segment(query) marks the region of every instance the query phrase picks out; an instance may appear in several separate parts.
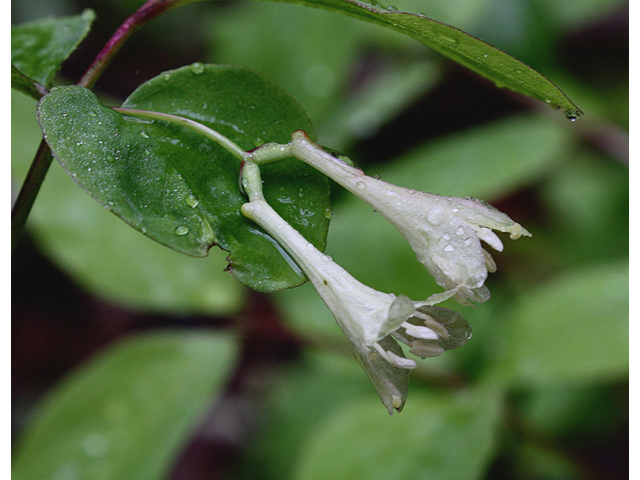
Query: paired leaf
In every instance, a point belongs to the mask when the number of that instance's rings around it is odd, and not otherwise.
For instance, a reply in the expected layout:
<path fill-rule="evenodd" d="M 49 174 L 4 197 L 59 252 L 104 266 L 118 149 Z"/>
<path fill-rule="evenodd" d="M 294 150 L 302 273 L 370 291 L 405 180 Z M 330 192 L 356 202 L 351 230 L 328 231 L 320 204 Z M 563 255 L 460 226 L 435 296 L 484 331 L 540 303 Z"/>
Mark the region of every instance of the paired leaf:
<path fill-rule="evenodd" d="M 79 87 L 63 87 L 54 90 L 41 101 L 38 108 L 40 124 L 53 153 L 74 180 L 97 200 L 132 226 L 153 239 L 178 251 L 193 256 L 206 256 L 209 248 L 215 244 L 230 252 L 230 269 L 239 281 L 257 290 L 268 291 L 297 286 L 305 281 L 304 275 L 272 239 L 239 213 L 241 205 L 247 201 L 238 187 L 240 161 L 217 143 L 188 128 L 163 121 L 126 117 L 101 104 L 90 91 Z M 249 150 L 268 142 L 288 142 L 293 131 L 301 129 L 311 133 L 313 128 L 296 102 L 282 90 L 255 73 L 243 68 L 195 64 L 159 76 L 140 86 L 122 106 L 130 109 L 149 110 L 185 117 L 220 132 L 244 149 Z M 328 221 L 328 183 L 325 177 L 297 160 L 286 160 L 263 169 L 265 196 L 279 213 L 320 249 L 324 250 Z"/>
<path fill-rule="evenodd" d="M 91 25 L 96 16 L 92 10 L 85 10 L 82 14 L 70 17 L 46 18 L 13 26 L 11 31 L 12 87 L 17 89 L 37 99 L 42 95 L 34 83 L 49 89 L 54 75 L 59 69 L 62 64 L 76 48 L 89 31 Z"/>
<path fill-rule="evenodd" d="M 69 376 L 48 395 L 17 445 L 12 474 L 14 480 L 45 478 L 157 479 L 166 478 L 169 469 L 192 432 L 195 423 L 222 388 L 235 365 L 236 344 L 231 336 L 209 333 L 168 332 L 135 336 L 110 348 Z"/>
<path fill-rule="evenodd" d="M 275 0 L 322 8 L 352 16 L 406 34 L 465 67 L 490 80 L 500 87 L 506 87 L 520 93 L 543 101 L 555 108 L 562 109 L 568 118 L 575 119 L 583 113 L 555 84 L 532 68 L 498 49 L 456 28 L 429 18 L 421 14 L 399 12 L 394 8 L 384 8 L 357 0 Z"/>

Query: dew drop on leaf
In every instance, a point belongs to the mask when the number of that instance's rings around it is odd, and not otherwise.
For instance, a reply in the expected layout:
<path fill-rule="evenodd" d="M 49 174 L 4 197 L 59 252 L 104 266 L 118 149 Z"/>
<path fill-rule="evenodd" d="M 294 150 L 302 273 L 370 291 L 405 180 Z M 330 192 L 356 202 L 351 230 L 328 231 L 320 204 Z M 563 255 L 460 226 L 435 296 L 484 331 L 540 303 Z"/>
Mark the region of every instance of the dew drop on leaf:
<path fill-rule="evenodd" d="M 187 226 L 181 225 L 180 225 L 174 230 L 174 234 L 179 236 L 183 236 L 189 233 L 189 229 Z"/>
<path fill-rule="evenodd" d="M 190 206 L 191 208 L 195 208 L 198 206 L 199 202 L 193 195 L 190 195 L 186 197 L 185 201 L 189 207 Z"/>
<path fill-rule="evenodd" d="M 195 74 L 200 74 L 204 72 L 205 68 L 203 64 L 199 62 L 195 62 L 197 63 L 194 63 L 189 67 L 191 71 Z"/>

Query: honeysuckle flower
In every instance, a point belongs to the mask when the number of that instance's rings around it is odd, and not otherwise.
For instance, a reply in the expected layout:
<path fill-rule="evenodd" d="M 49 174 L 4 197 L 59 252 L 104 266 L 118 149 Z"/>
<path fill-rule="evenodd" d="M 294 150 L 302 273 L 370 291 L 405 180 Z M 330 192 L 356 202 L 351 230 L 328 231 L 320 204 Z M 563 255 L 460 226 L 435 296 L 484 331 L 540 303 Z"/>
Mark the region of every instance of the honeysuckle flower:
<path fill-rule="evenodd" d="M 316 289 L 352 345 L 356 356 L 364 368 L 390 414 L 394 409 L 401 411 L 406 399 L 409 370 L 417 366 L 416 361 L 405 357 L 398 340 L 409 346 L 412 354 L 423 358 L 440 355 L 443 351 L 461 346 L 470 338 L 470 327 L 461 315 L 448 309 L 426 305 L 422 302 L 414 302 L 406 296 L 380 292 L 361 283 L 330 258 L 321 252 L 275 212 L 262 195 L 257 165 L 247 161 L 243 168 L 243 185 L 251 201 L 242 206 L 242 213 L 261 227 L 276 240 L 299 266 Z"/>
<path fill-rule="evenodd" d="M 503 213 L 478 199 L 450 197 L 403 188 L 366 175 L 361 170 L 326 152 L 318 145 L 314 143 L 300 130 L 293 134 L 291 143 L 287 145 L 287 152 L 319 170 L 372 206 L 374 210 L 395 226 L 410 244 L 420 262 L 425 266 L 445 292 L 433 295 L 427 301 L 434 304 L 452 297 L 464 304 L 474 301 L 483 302 L 489 298 L 489 291 L 484 284 L 489 272 L 496 271 L 496 265 L 492 257 L 481 245 L 481 241 L 498 251 L 502 251 L 504 245 L 493 230 L 509 233 L 512 240 L 531 234 Z"/>

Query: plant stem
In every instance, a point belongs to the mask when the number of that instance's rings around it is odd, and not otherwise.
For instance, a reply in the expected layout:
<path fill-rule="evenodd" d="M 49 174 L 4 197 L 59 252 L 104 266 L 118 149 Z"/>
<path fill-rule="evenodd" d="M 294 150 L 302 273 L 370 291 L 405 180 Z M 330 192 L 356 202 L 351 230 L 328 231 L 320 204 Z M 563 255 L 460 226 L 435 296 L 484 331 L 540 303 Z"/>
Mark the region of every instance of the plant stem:
<path fill-rule="evenodd" d="M 38 194 L 47 172 L 52 162 L 53 156 L 49 147 L 43 139 L 40 144 L 27 175 L 12 209 L 11 222 L 11 232 L 12 242 L 11 246 L 13 251 L 23 231 L 28 216 Z"/>
<path fill-rule="evenodd" d="M 113 35 L 96 57 L 88 69 L 77 83 L 77 85 L 87 88 L 91 88 L 96 82 L 100 76 L 129 37 L 144 24 L 171 8 L 200 0 L 148 0 L 144 5 L 126 19 Z"/>
<path fill-rule="evenodd" d="M 86 72 L 76 84 L 86 88 L 91 88 L 129 37 L 139 28 L 146 23 L 171 8 L 200 0 L 149 0 L 133 14 L 126 19 L 96 57 Z M 52 154 L 44 139 L 40 144 L 23 185 L 13 206 L 11 223 L 12 227 L 12 251 L 20 237 L 28 217 L 53 158 Z"/>

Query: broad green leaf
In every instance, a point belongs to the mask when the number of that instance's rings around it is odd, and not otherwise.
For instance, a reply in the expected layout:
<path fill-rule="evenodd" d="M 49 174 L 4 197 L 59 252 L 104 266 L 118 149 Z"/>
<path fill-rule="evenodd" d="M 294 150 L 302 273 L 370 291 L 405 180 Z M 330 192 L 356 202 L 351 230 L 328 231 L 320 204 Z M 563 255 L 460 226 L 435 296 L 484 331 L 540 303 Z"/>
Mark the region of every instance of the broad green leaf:
<path fill-rule="evenodd" d="M 556 384 L 560 382 L 592 382 L 623 377 L 628 374 L 629 310 L 629 271 L 627 262 L 613 262 L 598 266 L 582 268 L 549 281 L 523 298 L 519 307 L 512 312 L 512 326 L 503 332 L 510 352 L 506 357 L 502 366 L 509 374 L 513 382 L 519 384 Z"/>
<path fill-rule="evenodd" d="M 335 478 L 355 480 L 402 480 L 406 479 L 425 480 L 471 480 L 481 478 L 494 452 L 496 433 L 500 411 L 499 395 L 495 393 L 486 395 L 469 392 L 459 398 L 453 395 L 413 392 L 410 400 L 402 412 L 392 417 L 384 416 L 379 404 L 372 400 L 349 403 L 333 414 L 316 430 L 305 444 L 306 448 L 301 453 L 295 480 L 309 480 Z"/>
<path fill-rule="evenodd" d="M 498 120 L 473 129 L 456 133 L 418 147 L 399 157 L 389 164 L 367 171 L 369 175 L 378 175 L 384 180 L 404 187 L 452 196 L 473 196 L 490 202 L 538 180 L 572 151 L 570 125 L 561 125 L 546 118 L 523 115 Z"/>
<path fill-rule="evenodd" d="M 64 379 L 44 400 L 16 446 L 12 476 L 13 480 L 28 480 L 40 478 L 89 479 L 118 480 L 122 479 L 155 480 L 166 477 L 169 469 L 192 432 L 199 418 L 222 388 L 235 366 L 236 344 L 230 336 L 217 333 L 193 332 L 165 332 L 134 336 L 111 347 Z"/>
<path fill-rule="evenodd" d="M 243 303 L 246 289 L 227 272 L 223 271 L 226 265 L 225 252 L 216 249 L 205 259 L 186 256 L 150 240 L 131 228 L 96 202 L 77 186 L 58 164 L 54 163 L 48 172 L 28 221 L 27 230 L 40 249 L 66 274 L 89 293 L 110 303 L 115 303 L 137 311 L 168 312 L 183 314 L 204 314 L 223 315 L 237 312 Z M 29 167 L 42 136 L 35 114 L 36 103 L 33 99 L 12 91 L 11 121 L 12 125 L 11 162 L 14 181 L 18 187 Z"/>
<path fill-rule="evenodd" d="M 474 72 L 487 78 L 500 87 L 506 87 L 520 93 L 543 101 L 555 108 L 562 109 L 568 118 L 575 119 L 583 113 L 555 84 L 535 70 L 500 50 L 454 27 L 437 21 L 420 14 L 401 12 L 392 7 L 386 8 L 356 0 L 275 0 L 327 9 L 351 16 L 406 34 Z"/>
<path fill-rule="evenodd" d="M 54 90 L 41 101 L 39 108 L 40 123 L 54 154 L 74 179 L 98 201 L 135 228 L 161 243 L 188 255 L 205 256 L 214 243 L 230 253 L 230 271 L 243 283 L 257 290 L 268 291 L 296 286 L 304 282 L 304 275 L 272 239 L 240 214 L 240 206 L 247 201 L 238 188 L 240 161 L 217 143 L 187 128 L 164 122 L 123 116 L 100 103 L 92 93 L 79 87 L 67 87 Z M 258 75 L 243 68 L 195 64 L 159 76 L 140 86 L 122 106 L 183 116 L 218 131 L 248 151 L 263 143 L 289 141 L 292 132 L 299 129 L 311 132 L 313 128 L 296 103 L 284 92 Z M 279 213 L 320 249 L 324 249 L 328 220 L 328 182 L 324 177 L 300 162 L 287 160 L 263 169 L 265 195 Z"/>
<path fill-rule="evenodd" d="M 52 17 L 12 26 L 11 35 L 11 50 L 12 64 L 25 76 L 45 87 L 49 88 L 54 75 L 59 69 L 62 64 L 76 48 L 89 31 L 91 25 L 96 16 L 92 10 L 86 10 L 81 14 L 76 16 L 56 18 Z M 24 91 L 20 83 L 16 84 L 12 80 L 12 87 Z"/>

